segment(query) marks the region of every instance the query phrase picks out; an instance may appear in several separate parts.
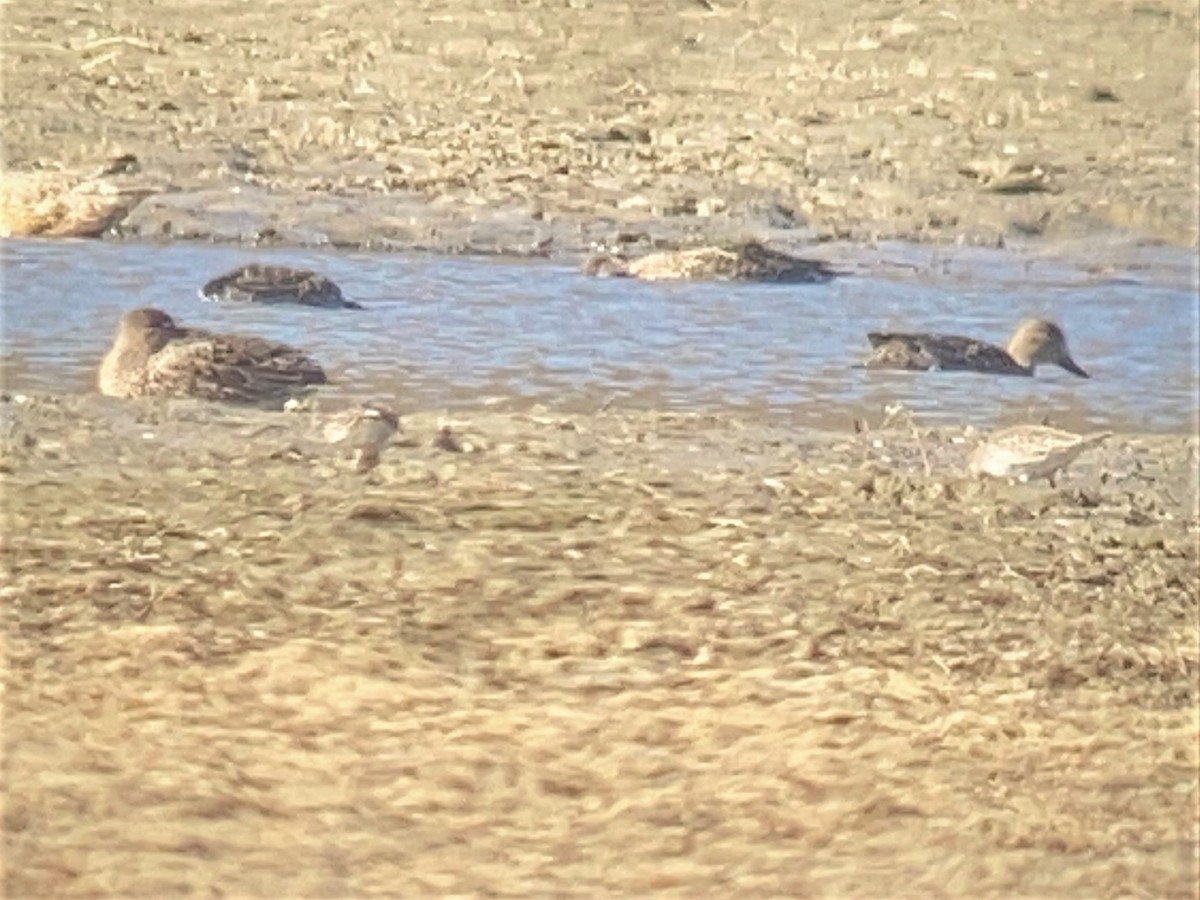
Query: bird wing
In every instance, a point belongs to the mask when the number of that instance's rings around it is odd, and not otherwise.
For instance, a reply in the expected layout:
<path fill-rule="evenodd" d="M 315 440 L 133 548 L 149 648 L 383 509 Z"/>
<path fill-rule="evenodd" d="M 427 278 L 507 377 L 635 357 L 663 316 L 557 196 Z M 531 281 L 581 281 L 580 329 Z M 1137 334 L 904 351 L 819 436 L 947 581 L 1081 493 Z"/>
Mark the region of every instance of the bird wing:
<path fill-rule="evenodd" d="M 772 249 L 756 242 L 744 242 L 736 248 L 737 257 L 740 264 L 736 277 L 744 279 L 780 283 L 825 283 L 841 274 L 823 261 L 795 256 Z"/>
<path fill-rule="evenodd" d="M 148 381 L 165 393 L 178 393 L 207 399 L 250 403 L 271 402 L 293 395 L 308 386 L 327 383 L 327 377 L 319 365 L 299 349 L 253 337 L 217 335 L 191 329 L 183 330 L 179 336 L 150 358 Z"/>
<path fill-rule="evenodd" d="M 345 301 L 338 286 L 328 279 L 313 272 L 289 267 L 248 265 L 206 282 L 200 292 L 206 299 L 267 304 L 293 303 L 312 306 L 343 306 L 351 308 L 362 308 L 357 304 Z"/>
<path fill-rule="evenodd" d="M 1007 374 L 1029 375 L 1029 371 L 1015 362 L 1005 350 L 989 343 L 962 336 L 937 334 L 872 332 L 867 335 L 874 352 L 867 366 L 889 366 L 912 369 L 971 370 Z"/>

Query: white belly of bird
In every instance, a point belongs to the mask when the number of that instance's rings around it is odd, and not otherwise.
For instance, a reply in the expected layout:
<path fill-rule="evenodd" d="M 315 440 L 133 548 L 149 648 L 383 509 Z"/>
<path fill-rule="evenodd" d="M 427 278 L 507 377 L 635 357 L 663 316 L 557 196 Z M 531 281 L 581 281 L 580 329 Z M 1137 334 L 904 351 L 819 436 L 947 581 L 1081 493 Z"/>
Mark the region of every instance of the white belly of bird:
<path fill-rule="evenodd" d="M 1069 462 L 1074 453 L 1058 451 L 1043 455 L 1032 456 L 1026 452 L 1003 446 L 985 445 L 976 450 L 972 463 L 973 471 L 995 477 L 1019 478 L 1023 480 L 1040 477 L 1047 477 Z"/>

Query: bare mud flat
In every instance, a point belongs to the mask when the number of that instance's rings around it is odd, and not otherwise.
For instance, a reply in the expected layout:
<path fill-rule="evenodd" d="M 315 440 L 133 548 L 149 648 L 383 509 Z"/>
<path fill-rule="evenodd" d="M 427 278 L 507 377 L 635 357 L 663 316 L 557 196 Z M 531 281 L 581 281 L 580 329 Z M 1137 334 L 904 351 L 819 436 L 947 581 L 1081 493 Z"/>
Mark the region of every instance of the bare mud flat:
<path fill-rule="evenodd" d="M 4 851 L 7 896 L 454 896 L 1191 897 L 1197 886 L 1197 441 L 1185 437 L 1119 436 L 1078 461 L 1057 487 L 972 481 L 960 473 L 972 435 L 900 424 L 847 435 L 814 434 L 725 414 L 474 412 L 447 424 L 432 412 L 410 415 L 375 472 L 359 476 L 337 450 L 320 443 L 314 414 L 248 413 L 187 404 L 117 403 L 94 397 L 6 397 L 0 407 L 6 653 Z"/>
<path fill-rule="evenodd" d="M 179 0 L 10 3 L 4 13 L 3 106 L 6 164 L 18 168 L 96 165 L 120 153 L 137 156 L 140 179 L 162 188 L 121 226 L 128 235 L 522 253 L 576 251 L 594 240 L 698 241 L 735 236 L 864 242 L 887 239 L 988 244 L 1031 239 L 1088 251 L 1077 239 L 1108 233 L 1188 247 L 1197 246 L 1198 10 L 1186 0 L 895 5 L 881 0 L 844 7 L 810 0 L 651 2 L 424 0 L 389 13 L 362 1 L 300 7 L 276 0 L 196 6 Z"/>

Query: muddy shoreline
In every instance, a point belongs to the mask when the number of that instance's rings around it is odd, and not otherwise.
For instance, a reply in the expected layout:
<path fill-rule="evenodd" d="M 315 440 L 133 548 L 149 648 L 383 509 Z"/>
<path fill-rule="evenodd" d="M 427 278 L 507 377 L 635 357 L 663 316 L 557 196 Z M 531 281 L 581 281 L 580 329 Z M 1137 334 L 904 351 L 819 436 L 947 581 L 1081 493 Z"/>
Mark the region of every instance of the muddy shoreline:
<path fill-rule="evenodd" d="M 404 410 L 402 429 L 369 475 L 319 439 L 322 413 L 257 413 L 186 402 L 119 402 L 89 394 L 0 396 L 4 664 L 3 879 L 8 896 L 876 896 L 969 897 L 1193 896 L 1197 893 L 1198 509 L 1195 436 L 1121 434 L 1080 459 L 1059 486 L 968 479 L 962 468 L 975 433 L 904 421 L 819 433 L 744 412 L 507 409 Z M 125 153 L 138 165 L 114 180 L 156 187 L 109 237 L 577 258 L 595 243 L 647 248 L 751 237 L 842 264 L 941 270 L 940 248 L 1018 247 L 1032 259 L 1064 257 L 1101 279 L 1125 267 L 1177 282 L 1194 278 L 1193 262 L 1162 272 L 1156 254 L 1197 248 L 1197 8 L 1180 0 L 944 6 L 773 0 L 686 3 L 423 0 L 388 20 L 378 4 L 186 4 L 179 1 L 9 3 L 3 14 L 5 167 L 90 171 Z"/>
<path fill-rule="evenodd" d="M 367 3 L 296 11 L 281 5 L 219 7 L 199 18 L 179 0 L 82 7 L 54 0 L 16 6 L 5 13 L 5 163 L 15 169 L 97 166 L 120 153 L 137 157 L 140 180 L 160 188 L 120 226 L 124 234 L 160 238 L 477 252 L 577 254 L 594 242 L 655 246 L 749 237 L 798 244 L 894 240 L 994 246 L 1029 241 L 1048 247 L 1094 237 L 1197 247 L 1197 10 L 1181 0 L 1096 6 L 986 4 L 963 10 L 860 4 L 851 18 L 823 4 L 767 0 L 687 4 L 666 11 L 645 3 L 423 3 L 389 24 Z"/>

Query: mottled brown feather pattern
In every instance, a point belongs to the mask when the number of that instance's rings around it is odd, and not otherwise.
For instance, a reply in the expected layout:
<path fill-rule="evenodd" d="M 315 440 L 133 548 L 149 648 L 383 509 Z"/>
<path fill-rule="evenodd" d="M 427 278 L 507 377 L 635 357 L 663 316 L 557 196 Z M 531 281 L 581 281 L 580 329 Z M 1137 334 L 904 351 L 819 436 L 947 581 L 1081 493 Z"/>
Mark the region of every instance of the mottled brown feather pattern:
<path fill-rule="evenodd" d="M 187 396 L 203 399 L 257 404 L 281 402 L 311 386 L 326 383 L 325 372 L 301 350 L 254 336 L 219 334 L 200 329 L 180 327 L 162 311 L 144 308 L 125 314 L 113 345 L 101 365 L 99 381 L 101 393 L 122 397 L 145 396 Z"/>
<path fill-rule="evenodd" d="M 1018 364 L 1003 348 L 978 340 L 954 335 L 887 333 L 874 332 L 867 335 L 875 352 L 868 363 L 871 367 L 885 367 L 924 370 L 932 369 L 986 371 L 995 373 L 1029 376 L 1033 372 Z"/>
<path fill-rule="evenodd" d="M 969 337 L 931 333 L 906 333 L 872 332 L 867 335 L 873 352 L 864 365 L 869 368 L 885 368 L 915 370 L 960 370 L 1002 375 L 1033 376 L 1038 364 L 1054 364 L 1079 377 L 1091 377 L 1073 359 L 1068 351 L 1065 335 L 1057 324 L 1044 319 L 1028 319 L 1020 323 L 1005 348 Z"/>
<path fill-rule="evenodd" d="M 206 283 L 199 292 L 205 300 L 269 304 L 291 304 L 324 308 L 363 309 L 360 304 L 346 300 L 337 284 L 325 277 L 310 270 L 277 265 L 250 264 L 233 270 Z"/>
<path fill-rule="evenodd" d="M 632 277 L 644 280 L 680 280 L 703 279 L 734 281 L 753 281 L 773 283 L 822 283 L 836 277 L 838 273 L 822 261 L 798 257 L 771 249 L 757 242 L 749 241 L 728 245 L 656 252 L 629 262 L 606 253 L 595 254 L 584 263 L 583 270 L 586 274 Z"/>

